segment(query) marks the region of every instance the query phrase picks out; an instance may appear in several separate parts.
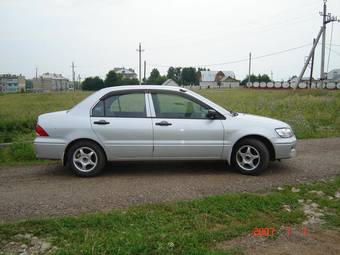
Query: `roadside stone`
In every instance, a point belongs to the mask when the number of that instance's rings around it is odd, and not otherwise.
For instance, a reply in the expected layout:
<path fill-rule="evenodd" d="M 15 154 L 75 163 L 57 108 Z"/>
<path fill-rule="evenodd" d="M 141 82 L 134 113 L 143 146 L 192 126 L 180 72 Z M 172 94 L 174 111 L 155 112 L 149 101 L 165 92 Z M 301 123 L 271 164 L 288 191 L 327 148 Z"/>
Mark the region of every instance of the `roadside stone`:
<path fill-rule="evenodd" d="M 298 203 L 304 203 L 304 199 L 298 199 Z"/>
<path fill-rule="evenodd" d="M 14 238 L 18 239 L 22 239 L 25 238 L 23 234 L 18 234 L 14 236 Z"/>
<path fill-rule="evenodd" d="M 26 249 L 27 247 L 27 245 L 25 244 L 23 244 L 19 247 L 22 249 Z"/>
<path fill-rule="evenodd" d="M 289 205 L 283 205 L 284 210 L 285 210 L 289 212 L 291 212 L 291 209 Z"/>
<path fill-rule="evenodd" d="M 314 208 L 318 208 L 319 205 L 316 203 L 311 203 L 310 206 Z"/>
<path fill-rule="evenodd" d="M 279 187 L 278 186 L 277 190 L 281 191 L 285 189 L 281 187 Z"/>
<path fill-rule="evenodd" d="M 313 190 L 308 192 L 311 194 L 316 194 L 318 196 L 324 196 L 325 195 L 323 191 L 319 191 Z"/>
<path fill-rule="evenodd" d="M 27 239 L 31 239 L 32 237 L 32 235 L 28 233 L 26 233 L 25 235 L 24 233 L 24 238 Z"/>
<path fill-rule="evenodd" d="M 337 191 L 335 194 L 335 198 L 338 198 L 336 199 L 340 198 L 340 192 Z"/>
<path fill-rule="evenodd" d="M 46 252 L 46 251 L 51 249 L 52 248 L 52 244 L 47 242 L 42 242 L 40 250 L 42 253 Z"/>
<path fill-rule="evenodd" d="M 335 198 L 331 196 L 326 197 L 329 199 L 327 200 L 333 200 Z"/>
<path fill-rule="evenodd" d="M 294 193 L 296 193 L 300 192 L 300 189 L 293 187 L 292 187 L 291 191 Z"/>

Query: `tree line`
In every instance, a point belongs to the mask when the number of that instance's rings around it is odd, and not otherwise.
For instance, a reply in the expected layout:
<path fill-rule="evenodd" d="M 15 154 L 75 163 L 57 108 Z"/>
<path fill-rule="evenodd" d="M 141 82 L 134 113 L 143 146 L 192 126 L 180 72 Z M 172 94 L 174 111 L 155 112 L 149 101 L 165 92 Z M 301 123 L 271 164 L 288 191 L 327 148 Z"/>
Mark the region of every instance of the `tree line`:
<path fill-rule="evenodd" d="M 166 75 L 161 75 L 157 68 L 152 69 L 150 75 L 147 79 L 143 79 L 142 84 L 159 85 L 163 84 L 167 79 L 171 79 L 181 86 L 194 85 L 199 85 L 200 73 L 202 71 L 211 71 L 205 68 L 185 67 L 169 67 Z M 97 76 L 93 77 L 87 77 L 82 83 L 82 89 L 95 91 L 107 87 L 126 85 L 139 85 L 139 80 L 135 78 L 124 78 L 124 76 L 115 72 L 116 71 L 110 70 L 106 75 L 104 80 Z M 252 74 L 250 77 L 250 82 L 267 82 L 271 81 L 268 75 L 257 75 Z M 241 85 L 245 85 L 248 81 L 248 75 L 243 81 L 242 79 Z"/>

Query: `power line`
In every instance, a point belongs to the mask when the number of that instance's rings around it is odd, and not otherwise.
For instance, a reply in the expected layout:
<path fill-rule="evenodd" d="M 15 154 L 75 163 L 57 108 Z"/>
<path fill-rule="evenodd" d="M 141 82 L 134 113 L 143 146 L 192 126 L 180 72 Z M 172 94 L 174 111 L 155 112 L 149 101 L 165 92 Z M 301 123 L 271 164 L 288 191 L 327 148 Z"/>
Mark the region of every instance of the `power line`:
<path fill-rule="evenodd" d="M 330 48 L 326 46 L 327 49 L 336 54 L 340 56 L 340 52 L 335 51 L 335 50 Z"/>
<path fill-rule="evenodd" d="M 252 60 L 260 59 L 277 55 L 292 51 L 300 49 L 312 45 L 309 43 L 300 46 L 274 52 L 263 55 L 258 56 L 256 57 L 252 57 Z M 226 65 L 240 63 L 249 61 L 249 57 L 247 58 L 245 58 L 237 60 L 226 62 L 219 63 L 207 64 L 193 65 L 196 66 L 204 67 L 213 66 Z M 162 68 L 160 67 L 169 67 L 171 66 L 161 65 L 153 65 L 149 64 L 150 66 Z"/>

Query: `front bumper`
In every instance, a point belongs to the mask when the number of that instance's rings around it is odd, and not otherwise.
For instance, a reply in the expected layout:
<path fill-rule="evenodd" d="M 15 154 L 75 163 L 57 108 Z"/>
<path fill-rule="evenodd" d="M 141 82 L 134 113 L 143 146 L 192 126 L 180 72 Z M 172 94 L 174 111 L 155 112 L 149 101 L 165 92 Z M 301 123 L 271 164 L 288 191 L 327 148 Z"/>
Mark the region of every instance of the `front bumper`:
<path fill-rule="evenodd" d="M 37 137 L 34 141 L 34 148 L 36 157 L 40 159 L 62 159 L 64 151 L 66 147 L 66 145 L 62 140 L 58 139 L 53 139 L 46 137 Z"/>
<path fill-rule="evenodd" d="M 293 138 L 285 139 L 280 139 L 280 141 L 276 141 L 274 144 L 275 153 L 276 159 L 287 159 L 291 158 L 296 157 L 296 149 L 297 141 L 295 137 L 291 137 Z"/>

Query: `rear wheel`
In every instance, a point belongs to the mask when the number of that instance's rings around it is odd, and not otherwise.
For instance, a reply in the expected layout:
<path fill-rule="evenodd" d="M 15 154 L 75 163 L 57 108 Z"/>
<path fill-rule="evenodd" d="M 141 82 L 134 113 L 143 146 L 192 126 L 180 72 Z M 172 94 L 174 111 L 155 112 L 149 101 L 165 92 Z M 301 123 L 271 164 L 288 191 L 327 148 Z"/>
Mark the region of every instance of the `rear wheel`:
<path fill-rule="evenodd" d="M 89 141 L 80 141 L 73 145 L 70 149 L 68 153 L 67 161 L 67 165 L 76 175 L 86 177 L 95 176 L 99 174 L 103 169 L 105 165 L 106 161 L 105 156 L 102 150 L 98 145 L 93 142 Z"/>
<path fill-rule="evenodd" d="M 236 145 L 233 151 L 232 158 L 232 162 L 233 166 L 237 168 L 242 174 L 253 175 L 257 175 L 267 168 L 269 161 L 270 157 L 269 156 L 269 152 L 267 148 L 261 141 L 254 139 L 244 139 Z"/>

